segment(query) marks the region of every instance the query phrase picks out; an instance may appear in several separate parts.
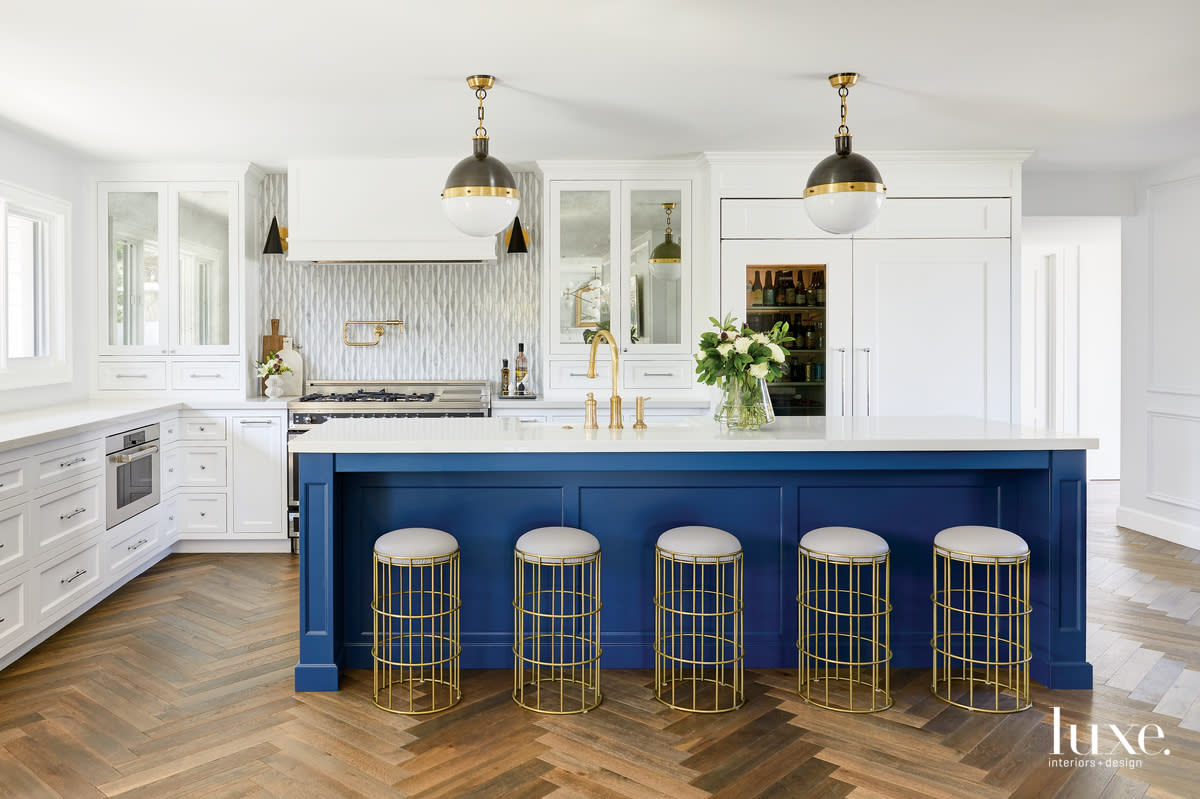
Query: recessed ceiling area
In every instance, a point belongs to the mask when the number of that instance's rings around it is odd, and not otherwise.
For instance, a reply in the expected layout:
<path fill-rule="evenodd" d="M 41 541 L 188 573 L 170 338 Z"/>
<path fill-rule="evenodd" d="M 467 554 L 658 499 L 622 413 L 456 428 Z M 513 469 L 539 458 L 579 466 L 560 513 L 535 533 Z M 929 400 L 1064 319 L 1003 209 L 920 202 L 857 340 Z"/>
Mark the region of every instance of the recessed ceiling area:
<path fill-rule="evenodd" d="M 131 161 L 252 161 L 280 169 L 289 158 L 457 155 L 469 152 L 477 105 L 463 78 L 482 71 L 499 77 L 485 107 L 493 154 L 510 164 L 545 159 L 672 158 L 708 151 L 830 150 L 838 119 L 838 98 L 825 77 L 835 71 L 857 71 L 864 77 L 849 95 L 849 121 L 857 150 L 1030 149 L 1030 169 L 1134 170 L 1200 156 L 1200 50 L 1192 40 L 1200 27 L 1200 3 L 1184 0 L 969 3 L 953 0 L 904 3 L 852 0 L 837 3 L 670 1 L 424 3 L 212 0 L 203 4 L 70 0 L 6 6 L 0 26 L 0 123 L 53 140 L 93 159 Z"/>

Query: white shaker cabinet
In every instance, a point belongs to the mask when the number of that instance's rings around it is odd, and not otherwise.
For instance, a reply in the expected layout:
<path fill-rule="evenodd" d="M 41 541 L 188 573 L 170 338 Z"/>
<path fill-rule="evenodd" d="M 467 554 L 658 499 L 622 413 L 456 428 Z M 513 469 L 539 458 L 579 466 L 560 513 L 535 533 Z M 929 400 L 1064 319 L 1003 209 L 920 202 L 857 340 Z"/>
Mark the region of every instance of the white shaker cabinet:
<path fill-rule="evenodd" d="M 232 439 L 233 533 L 279 535 L 284 533 L 284 507 L 286 503 L 285 466 L 285 435 L 283 418 L 279 416 L 245 415 L 233 415 L 232 420 Z"/>
<path fill-rule="evenodd" d="M 777 412 L 824 415 L 962 415 L 1008 421 L 1012 420 L 1012 258 L 1006 198 L 888 200 L 890 218 L 851 238 L 750 238 L 755 234 L 781 235 L 803 210 L 802 200 L 722 200 L 721 313 L 731 312 L 742 321 L 757 312 L 798 324 L 816 318 L 824 322 L 825 342 L 815 351 L 794 343 L 793 357 L 824 362 L 824 384 L 811 387 L 795 378 L 771 387 Z M 827 292 L 826 306 L 819 315 L 803 308 L 748 309 L 748 282 L 756 271 L 815 269 L 822 269 Z M 882 231 L 896 238 L 879 238 Z"/>
<path fill-rule="evenodd" d="M 853 335 L 854 413 L 858 415 L 964 415 L 1008 421 L 1010 417 L 1011 319 L 1010 240 L 994 239 L 885 240 L 855 241 L 853 273 Z"/>

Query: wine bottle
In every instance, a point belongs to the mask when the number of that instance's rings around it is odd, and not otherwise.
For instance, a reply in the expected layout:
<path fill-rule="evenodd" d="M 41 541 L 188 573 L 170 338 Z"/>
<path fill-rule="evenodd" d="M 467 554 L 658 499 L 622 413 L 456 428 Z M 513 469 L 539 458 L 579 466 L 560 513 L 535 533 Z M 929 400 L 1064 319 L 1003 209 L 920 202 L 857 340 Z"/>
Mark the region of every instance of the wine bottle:
<path fill-rule="evenodd" d="M 796 305 L 796 285 L 791 272 L 783 272 L 783 276 L 786 281 L 786 285 L 784 299 L 784 304 L 791 306 Z"/>
<path fill-rule="evenodd" d="M 524 343 L 518 343 L 518 353 L 514 362 L 514 369 L 515 391 L 516 395 L 521 396 L 527 394 L 528 362 L 524 350 Z"/>
<path fill-rule="evenodd" d="M 802 306 L 807 305 L 807 297 L 802 270 L 797 270 L 797 284 L 795 292 L 795 303 Z"/>
<path fill-rule="evenodd" d="M 766 282 L 763 291 L 763 305 L 770 306 L 774 306 L 776 303 L 775 289 L 772 278 L 772 272 L 768 270 L 766 277 Z"/>
<path fill-rule="evenodd" d="M 818 287 L 816 293 L 816 304 L 823 307 L 826 303 L 825 274 L 824 270 L 820 270 L 817 274 Z"/>
<path fill-rule="evenodd" d="M 754 278 L 751 291 L 751 304 L 757 306 L 763 304 L 764 297 L 763 294 L 763 287 L 760 276 L 760 272 L 756 270 L 754 274 Z"/>
<path fill-rule="evenodd" d="M 509 396 L 510 390 L 510 372 L 508 359 L 502 359 L 502 365 L 500 383 L 500 396 Z"/>

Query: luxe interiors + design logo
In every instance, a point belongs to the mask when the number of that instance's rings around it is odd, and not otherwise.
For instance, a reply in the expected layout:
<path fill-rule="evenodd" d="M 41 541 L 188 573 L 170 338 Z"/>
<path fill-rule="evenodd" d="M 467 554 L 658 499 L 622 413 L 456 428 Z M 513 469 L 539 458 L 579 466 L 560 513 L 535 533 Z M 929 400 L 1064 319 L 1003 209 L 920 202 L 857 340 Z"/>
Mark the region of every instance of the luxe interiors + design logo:
<path fill-rule="evenodd" d="M 1061 720 L 1061 707 L 1053 706 L 1054 746 L 1049 762 L 1049 766 L 1074 767 L 1139 768 L 1146 757 L 1169 756 L 1171 752 L 1165 744 L 1165 736 L 1161 727 L 1156 724 L 1139 725 L 1130 723 L 1124 727 L 1114 724 L 1064 725 Z M 1063 753 L 1064 737 L 1069 753 Z"/>

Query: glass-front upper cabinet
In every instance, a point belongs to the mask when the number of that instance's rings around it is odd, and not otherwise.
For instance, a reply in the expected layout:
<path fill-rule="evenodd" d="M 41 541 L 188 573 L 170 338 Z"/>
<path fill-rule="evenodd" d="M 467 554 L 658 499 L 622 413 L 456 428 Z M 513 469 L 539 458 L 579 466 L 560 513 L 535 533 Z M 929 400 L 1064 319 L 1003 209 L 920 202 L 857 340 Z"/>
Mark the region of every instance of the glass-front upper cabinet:
<path fill-rule="evenodd" d="M 238 195 L 233 183 L 119 183 L 100 184 L 100 214 L 101 250 L 106 257 L 102 343 L 102 354 L 189 355 L 232 354 L 237 352 L 234 330 L 236 285 L 235 209 Z"/>
<path fill-rule="evenodd" d="M 691 277 L 689 263 L 690 182 L 684 181 L 553 181 L 549 185 L 551 215 L 549 281 L 552 340 L 551 353 L 582 353 L 598 330 L 609 330 L 625 353 L 674 354 L 686 351 Z"/>

